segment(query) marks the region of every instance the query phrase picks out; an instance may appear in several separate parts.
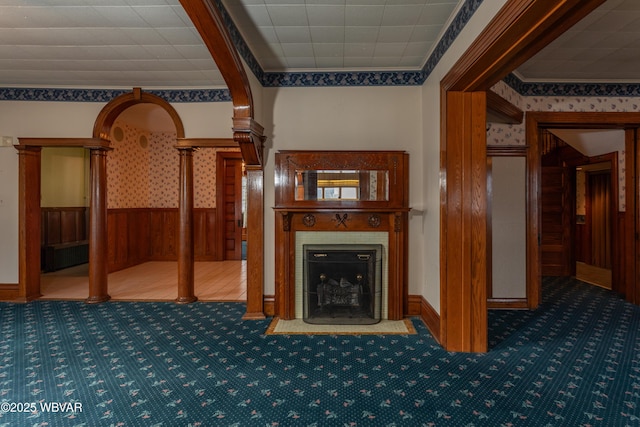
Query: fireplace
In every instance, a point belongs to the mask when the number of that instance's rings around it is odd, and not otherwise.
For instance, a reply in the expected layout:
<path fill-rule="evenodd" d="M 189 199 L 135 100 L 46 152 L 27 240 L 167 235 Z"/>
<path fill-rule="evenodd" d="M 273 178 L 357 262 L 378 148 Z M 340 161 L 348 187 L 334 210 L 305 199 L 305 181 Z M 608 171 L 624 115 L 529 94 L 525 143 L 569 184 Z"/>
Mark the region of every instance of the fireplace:
<path fill-rule="evenodd" d="M 302 319 L 310 323 L 344 323 L 371 324 L 383 320 L 399 320 L 405 316 L 408 299 L 407 269 L 409 157 L 407 153 L 399 151 L 279 151 L 275 156 L 275 271 L 274 314 L 281 319 Z"/>
<path fill-rule="evenodd" d="M 382 245 L 322 245 L 303 245 L 303 320 L 308 323 L 319 324 L 375 324 L 381 320 L 382 268 Z"/>

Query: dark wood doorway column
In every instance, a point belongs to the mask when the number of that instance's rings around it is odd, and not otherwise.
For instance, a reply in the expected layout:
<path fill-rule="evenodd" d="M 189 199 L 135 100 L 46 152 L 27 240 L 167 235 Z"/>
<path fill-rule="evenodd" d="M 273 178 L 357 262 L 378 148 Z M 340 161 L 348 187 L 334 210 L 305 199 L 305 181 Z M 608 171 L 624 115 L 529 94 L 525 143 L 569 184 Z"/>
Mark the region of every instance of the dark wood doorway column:
<path fill-rule="evenodd" d="M 19 231 L 19 289 L 13 290 L 19 301 L 28 301 L 40 297 L 40 260 L 41 222 L 40 194 L 41 182 L 41 146 L 34 146 L 16 145 L 19 157 L 19 216 L 20 220 Z"/>
<path fill-rule="evenodd" d="M 90 148 L 90 212 L 89 235 L 89 295 L 85 302 L 90 303 L 98 303 L 107 301 L 111 298 L 108 294 L 107 221 L 107 212 L 106 183 L 107 175 L 106 160 L 108 148 Z"/>
<path fill-rule="evenodd" d="M 187 147 L 179 147 L 180 163 L 179 219 L 178 262 L 178 296 L 176 300 L 177 303 L 190 303 L 197 300 L 194 290 L 194 238 L 193 222 L 194 194 L 193 169 L 193 148 Z"/>
<path fill-rule="evenodd" d="M 440 277 L 441 305 L 440 340 L 447 351 L 487 352 L 487 303 L 486 299 L 487 263 L 483 258 L 487 256 L 486 157 L 479 155 L 482 149 L 471 145 L 486 145 L 486 130 L 482 115 L 486 121 L 486 95 L 486 91 L 605 1 L 603 0 L 509 0 L 464 53 L 441 81 L 441 171 L 443 178 L 441 189 L 441 272 Z M 479 187 L 472 187 L 469 183 L 475 183 Z M 476 197 L 469 201 L 468 196 Z"/>

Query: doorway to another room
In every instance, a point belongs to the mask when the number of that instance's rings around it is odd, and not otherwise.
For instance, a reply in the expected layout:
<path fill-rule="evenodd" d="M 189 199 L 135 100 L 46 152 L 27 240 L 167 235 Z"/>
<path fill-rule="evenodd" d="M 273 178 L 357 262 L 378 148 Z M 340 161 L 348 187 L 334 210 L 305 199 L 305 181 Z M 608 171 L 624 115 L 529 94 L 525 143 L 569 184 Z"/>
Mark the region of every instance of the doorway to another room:
<path fill-rule="evenodd" d="M 175 301 L 178 294 L 179 266 L 177 262 L 179 233 L 178 197 L 180 188 L 175 125 L 165 110 L 154 104 L 142 103 L 128 107 L 116 118 L 111 128 L 110 149 L 107 155 L 107 246 L 108 292 L 112 300 Z M 230 213 L 239 217 L 232 225 L 241 227 L 244 216 L 242 197 L 242 157 L 237 147 L 220 145 L 193 151 L 194 206 L 193 210 L 194 292 L 200 301 L 246 301 L 246 261 L 241 260 L 242 227 L 237 230 L 237 245 L 228 244 L 228 228 L 217 214 L 228 212 L 227 205 L 238 208 Z M 88 150 L 83 148 L 43 148 L 41 184 L 45 201 L 50 199 L 48 187 L 57 188 L 57 198 L 78 193 L 77 202 L 53 202 L 54 208 L 44 207 L 52 203 L 42 204 L 42 253 L 43 267 L 40 279 L 42 299 L 87 299 L 89 295 L 89 271 L 88 256 L 90 164 Z M 63 169 L 78 176 L 70 180 L 80 188 L 71 192 L 71 186 L 60 181 L 60 174 L 47 175 L 47 171 Z M 217 159 L 233 159 L 234 172 L 231 178 L 225 177 L 230 168 L 216 169 Z M 74 246 L 85 248 L 84 257 L 78 256 L 73 262 L 69 261 L 69 249 L 61 256 L 62 250 Z M 57 265 L 46 264 L 51 250 L 56 248 Z M 75 163 L 73 168 L 64 165 L 78 158 L 76 151 L 87 154 Z M 226 246 L 238 249 L 236 257 L 222 250 Z M 60 154 L 52 158 L 46 154 L 49 150 Z M 216 191 L 218 182 L 224 189 Z"/>

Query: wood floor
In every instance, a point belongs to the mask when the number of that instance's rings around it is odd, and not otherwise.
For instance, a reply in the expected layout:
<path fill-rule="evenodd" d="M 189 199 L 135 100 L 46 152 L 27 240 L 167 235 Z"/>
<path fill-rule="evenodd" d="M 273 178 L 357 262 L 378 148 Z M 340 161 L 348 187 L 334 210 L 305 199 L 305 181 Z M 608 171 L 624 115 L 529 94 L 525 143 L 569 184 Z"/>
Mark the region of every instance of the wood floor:
<path fill-rule="evenodd" d="M 108 292 L 112 300 L 139 301 L 156 301 L 175 300 L 177 296 L 177 279 L 178 275 L 176 262 L 148 262 L 134 267 L 109 274 L 108 279 Z M 200 301 L 246 301 L 246 261 L 195 262 L 195 294 Z M 67 300 L 76 299 L 82 300 L 88 298 L 88 264 L 55 272 L 43 274 L 41 278 L 41 287 L 42 299 L 63 299 Z"/>
<path fill-rule="evenodd" d="M 580 262 L 576 262 L 576 279 L 595 285 L 608 289 L 612 289 L 612 272 L 609 270 Z"/>

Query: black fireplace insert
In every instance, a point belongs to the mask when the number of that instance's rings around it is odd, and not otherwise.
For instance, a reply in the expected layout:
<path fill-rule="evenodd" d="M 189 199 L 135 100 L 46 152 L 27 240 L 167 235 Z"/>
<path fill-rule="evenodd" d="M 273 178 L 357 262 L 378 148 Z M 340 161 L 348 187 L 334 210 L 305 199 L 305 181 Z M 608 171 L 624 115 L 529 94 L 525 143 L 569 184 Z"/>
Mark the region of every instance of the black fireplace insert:
<path fill-rule="evenodd" d="M 375 324 L 381 320 L 382 266 L 383 245 L 357 244 L 316 244 L 303 246 L 304 259 L 303 264 L 303 320 L 308 323 L 319 324 Z"/>

